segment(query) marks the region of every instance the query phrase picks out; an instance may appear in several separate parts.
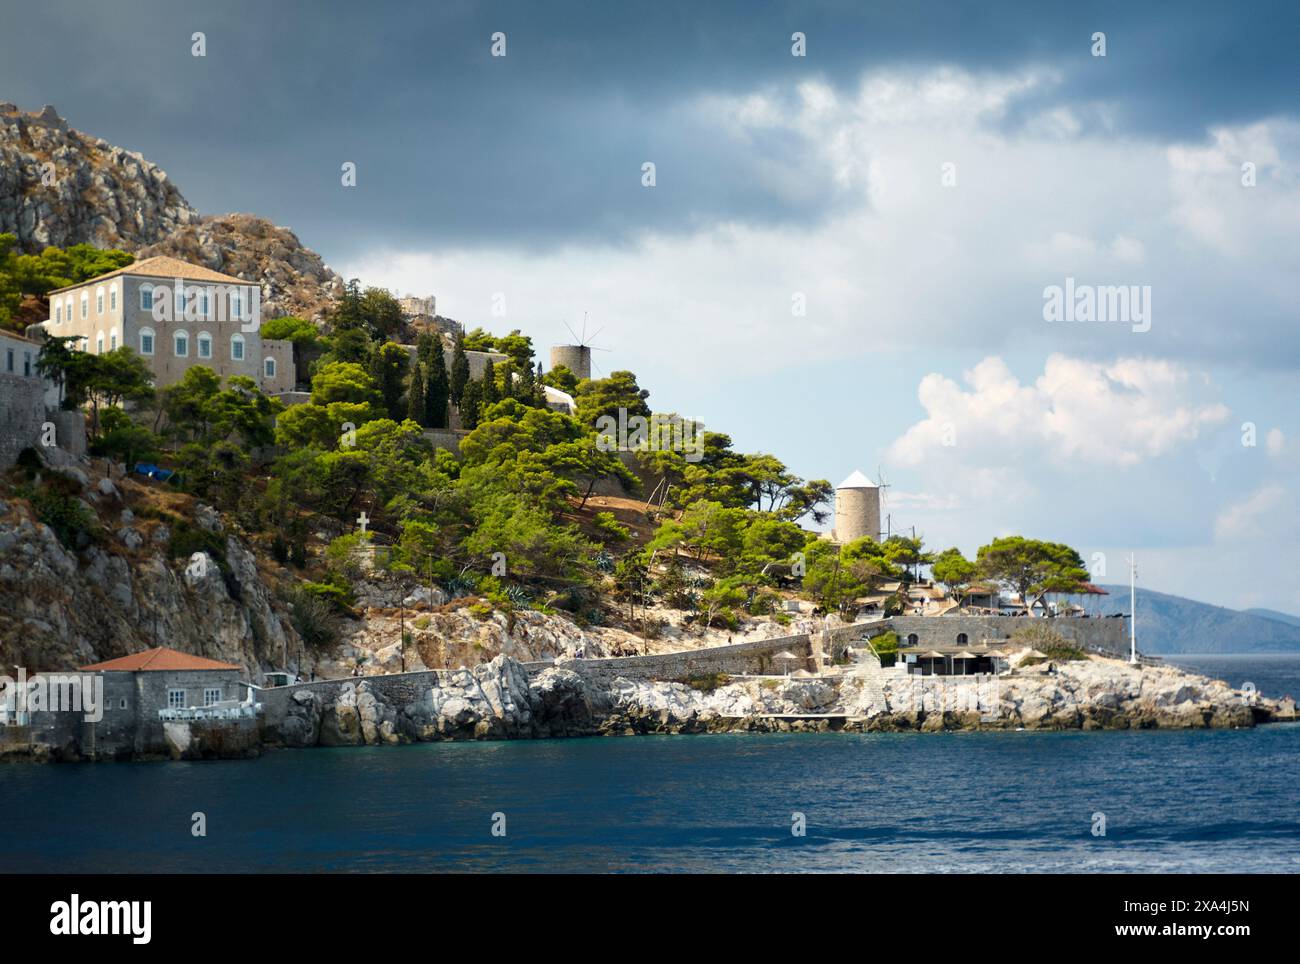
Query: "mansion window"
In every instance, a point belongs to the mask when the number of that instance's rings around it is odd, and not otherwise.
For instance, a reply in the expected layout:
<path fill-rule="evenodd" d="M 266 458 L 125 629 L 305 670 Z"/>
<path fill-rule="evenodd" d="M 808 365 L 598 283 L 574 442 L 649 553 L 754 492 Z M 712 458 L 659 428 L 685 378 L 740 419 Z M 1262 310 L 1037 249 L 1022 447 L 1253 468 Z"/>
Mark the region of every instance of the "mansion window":
<path fill-rule="evenodd" d="M 8 348 L 6 351 L 6 372 L 14 373 L 15 367 L 15 356 L 14 349 Z"/>
<path fill-rule="evenodd" d="M 56 324 L 62 324 L 62 305 L 56 305 L 55 310 L 55 320 Z"/>
<path fill-rule="evenodd" d="M 276 362 L 274 358 L 266 358 L 264 361 L 264 372 L 266 378 L 274 378 L 276 373 Z"/>
<path fill-rule="evenodd" d="M 199 358 L 208 359 L 212 358 L 212 340 L 211 335 L 207 332 L 201 332 L 197 338 L 197 353 Z"/>
<path fill-rule="evenodd" d="M 167 694 L 168 706 L 169 709 L 181 709 L 185 708 L 186 700 L 186 691 L 183 689 L 169 689 Z"/>
<path fill-rule="evenodd" d="M 174 337 L 174 352 L 176 357 L 188 357 L 188 336 L 186 332 L 182 331 L 177 331 Z"/>
<path fill-rule="evenodd" d="M 96 291 L 96 309 L 97 315 L 102 315 L 104 311 L 104 299 L 102 290 Z"/>
<path fill-rule="evenodd" d="M 239 334 L 234 334 L 231 339 L 231 359 L 237 361 L 241 361 L 245 358 L 244 349 L 245 345 L 243 336 Z"/>
<path fill-rule="evenodd" d="M 104 336 L 102 332 L 97 334 L 96 345 L 96 354 L 104 354 Z"/>
<path fill-rule="evenodd" d="M 154 353 L 154 330 L 147 328 L 140 330 L 140 354 L 146 356 L 152 356 Z"/>
<path fill-rule="evenodd" d="M 220 688 L 205 688 L 203 692 L 203 706 L 210 706 L 222 700 L 222 692 Z"/>
<path fill-rule="evenodd" d="M 110 288 L 110 310 L 115 311 L 117 307 L 117 290 L 115 285 Z"/>
<path fill-rule="evenodd" d="M 81 318 L 85 320 L 88 316 L 88 295 L 83 294 L 81 298 Z"/>
<path fill-rule="evenodd" d="M 140 292 L 140 306 L 142 310 L 151 311 L 153 306 L 153 286 L 149 284 L 141 285 Z"/>
<path fill-rule="evenodd" d="M 109 341 L 109 345 L 110 351 L 115 350 L 118 346 L 118 337 L 116 329 L 112 329 L 110 332 Z"/>

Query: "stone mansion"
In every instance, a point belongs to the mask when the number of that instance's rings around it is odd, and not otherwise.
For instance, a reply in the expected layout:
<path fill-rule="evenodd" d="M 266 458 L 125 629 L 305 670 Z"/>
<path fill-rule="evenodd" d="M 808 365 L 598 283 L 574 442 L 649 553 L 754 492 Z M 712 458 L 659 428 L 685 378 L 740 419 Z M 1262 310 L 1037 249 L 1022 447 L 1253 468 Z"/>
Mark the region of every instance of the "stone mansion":
<path fill-rule="evenodd" d="M 158 388 L 177 382 L 191 366 L 204 365 L 223 377 L 242 374 L 253 379 L 268 395 L 293 390 L 296 376 L 291 342 L 260 338 L 260 285 L 169 257 L 152 257 L 74 285 L 49 292 L 50 317 L 37 326 L 50 336 L 76 336 L 83 350 L 101 353 L 128 345 L 149 363 Z"/>

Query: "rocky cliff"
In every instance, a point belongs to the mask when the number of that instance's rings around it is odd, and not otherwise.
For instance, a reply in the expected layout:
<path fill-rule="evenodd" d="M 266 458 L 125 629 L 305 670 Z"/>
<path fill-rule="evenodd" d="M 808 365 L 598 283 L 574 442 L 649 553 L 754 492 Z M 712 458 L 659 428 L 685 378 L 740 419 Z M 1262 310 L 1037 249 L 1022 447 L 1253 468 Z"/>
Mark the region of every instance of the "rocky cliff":
<path fill-rule="evenodd" d="M 140 155 L 75 130 L 50 106 L 35 114 L 24 113 L 11 103 L 0 103 L 0 232 L 15 233 L 22 250 L 33 254 L 50 245 L 62 247 L 82 243 L 134 251 L 163 239 L 177 229 L 198 220 L 199 215 L 162 170 Z"/>
<path fill-rule="evenodd" d="M 97 538 L 79 549 L 66 547 L 25 500 L 10 497 L 0 505 L 0 663 L 36 670 L 65 670 L 159 645 L 243 665 L 252 679 L 260 679 L 260 670 L 304 661 L 303 647 L 291 627 L 286 606 L 274 594 L 247 543 L 224 532 L 218 513 L 204 506 L 189 508 L 184 512 L 215 537 L 221 560 L 204 553 L 176 556 L 171 547 L 174 525 L 167 514 L 145 511 L 137 497 L 146 484 L 96 477 L 79 464 L 58 470 L 81 487 L 80 503 L 95 517 Z"/>
<path fill-rule="evenodd" d="M 205 217 L 181 227 L 162 240 L 136 252 L 141 259 L 164 254 L 250 281 L 260 281 L 263 287 L 262 311 L 266 317 L 292 315 L 319 322 L 343 290 L 343 280 L 312 250 L 303 246 L 294 233 L 263 218 L 247 214 L 227 214 Z"/>
<path fill-rule="evenodd" d="M 80 243 L 124 249 L 142 258 L 166 254 L 264 285 L 263 314 L 268 317 L 290 314 L 319 320 L 342 291 L 343 280 L 313 251 L 303 246 L 291 231 L 256 216 L 241 214 L 202 216 L 188 202 L 166 173 L 140 155 L 74 129 L 49 105 L 37 113 L 26 113 L 9 103 L 0 103 L 0 233 L 14 233 L 23 252 L 35 253 L 49 245 L 63 247 Z"/>

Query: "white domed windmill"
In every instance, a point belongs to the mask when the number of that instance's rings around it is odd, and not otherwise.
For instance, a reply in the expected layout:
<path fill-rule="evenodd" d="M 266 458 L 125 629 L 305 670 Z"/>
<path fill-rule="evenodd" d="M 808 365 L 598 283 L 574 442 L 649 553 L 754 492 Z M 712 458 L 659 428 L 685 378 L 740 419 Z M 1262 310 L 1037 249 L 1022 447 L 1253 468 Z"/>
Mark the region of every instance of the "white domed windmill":
<path fill-rule="evenodd" d="M 878 540 L 880 536 L 880 522 L 881 488 L 856 469 L 835 488 L 835 522 L 832 536 L 835 542 L 848 543 L 865 536 Z"/>

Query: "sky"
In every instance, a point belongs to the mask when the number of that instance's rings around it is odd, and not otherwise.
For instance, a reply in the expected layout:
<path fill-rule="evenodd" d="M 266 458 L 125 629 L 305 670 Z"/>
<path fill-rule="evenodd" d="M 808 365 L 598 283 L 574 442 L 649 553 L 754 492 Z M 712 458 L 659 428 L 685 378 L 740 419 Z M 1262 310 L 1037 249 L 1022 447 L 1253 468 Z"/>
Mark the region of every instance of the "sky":
<path fill-rule="evenodd" d="M 1262 606 L 1300 614 L 1300 421 L 1300 57 L 1300 9 L 1293 4 L 1119 3 L 304 3 L 0 2 L 0 98 L 33 110 L 52 103 L 72 125 L 158 162 L 201 212 L 250 211 L 291 228 L 341 274 L 402 293 L 435 294 L 441 313 L 501 334 L 518 327 L 544 351 L 586 325 L 599 371 L 633 369 L 657 409 L 696 416 L 747 451 L 773 452 L 801 476 L 838 482 L 856 468 L 884 480 L 889 526 L 971 553 L 994 536 L 1016 533 L 1075 545 L 1101 582 L 1125 582 L 1130 551 L 1142 586 L 1237 608 Z M 356 165 L 355 187 L 342 184 L 345 163 Z"/>

